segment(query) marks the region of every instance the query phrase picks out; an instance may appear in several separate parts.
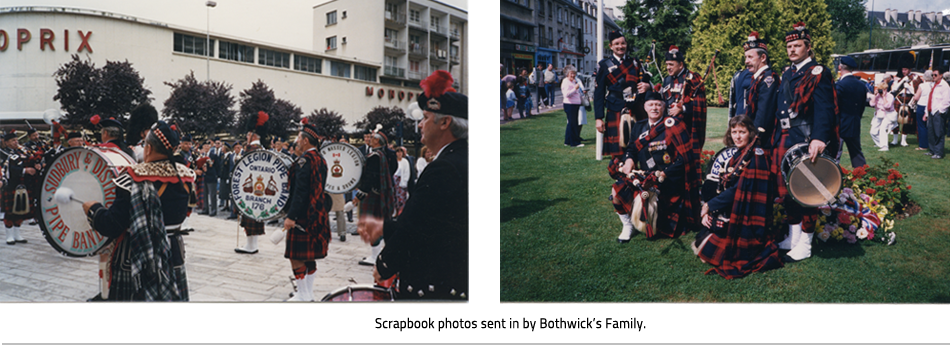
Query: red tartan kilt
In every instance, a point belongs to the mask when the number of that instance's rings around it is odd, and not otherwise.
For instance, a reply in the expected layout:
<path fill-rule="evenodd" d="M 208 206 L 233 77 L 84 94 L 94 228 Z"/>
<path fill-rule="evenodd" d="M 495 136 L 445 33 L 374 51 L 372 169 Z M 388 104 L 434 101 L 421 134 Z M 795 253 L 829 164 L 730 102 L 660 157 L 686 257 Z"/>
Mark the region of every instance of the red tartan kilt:
<path fill-rule="evenodd" d="M 241 219 L 240 226 L 244 228 L 247 236 L 261 235 L 265 235 L 264 228 L 264 223 L 253 220 L 242 216 Z"/>
<path fill-rule="evenodd" d="M 324 258 L 328 252 L 328 244 L 330 240 L 330 233 L 329 229 L 324 230 L 320 234 L 310 229 L 310 233 L 295 229 L 288 232 L 286 238 L 286 247 L 284 257 L 292 260 L 311 261 Z"/>
<path fill-rule="evenodd" d="M 785 178 L 781 171 L 782 160 L 789 147 L 786 145 L 787 133 L 782 133 L 779 137 L 777 146 L 772 149 L 772 156 L 771 173 L 776 174 L 777 184 L 777 194 L 779 198 L 784 198 L 787 196 L 788 192 L 785 181 Z M 777 130 L 777 132 L 781 132 L 781 130 Z"/>
<path fill-rule="evenodd" d="M 21 220 L 31 218 L 34 216 L 34 208 L 31 202 L 27 204 L 30 205 L 30 212 L 24 215 L 16 215 L 12 214 L 14 203 L 14 198 L 15 186 L 5 186 L 0 193 L 2 196 L 2 200 L 0 200 L 0 204 L 4 213 L 4 218 L 7 220 Z M 28 192 L 32 202 L 34 194 L 32 190 L 28 188 Z"/>
<path fill-rule="evenodd" d="M 616 194 L 615 198 L 620 202 L 619 209 L 617 204 L 614 204 L 616 211 L 620 214 L 631 214 L 633 197 L 637 191 L 635 187 L 626 180 L 618 180 L 612 185 L 612 189 Z"/>
<path fill-rule="evenodd" d="M 602 155 L 614 156 L 621 155 L 626 151 L 620 147 L 620 134 L 619 130 L 620 120 L 620 111 L 607 110 L 605 117 L 605 130 L 603 138 L 603 142 Z"/>

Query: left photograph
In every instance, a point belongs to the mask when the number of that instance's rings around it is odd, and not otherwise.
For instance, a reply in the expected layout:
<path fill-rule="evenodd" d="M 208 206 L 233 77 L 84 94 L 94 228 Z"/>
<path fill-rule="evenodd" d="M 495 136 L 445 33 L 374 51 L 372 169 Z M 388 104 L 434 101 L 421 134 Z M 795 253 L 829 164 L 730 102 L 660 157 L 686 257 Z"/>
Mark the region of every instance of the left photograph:
<path fill-rule="evenodd" d="M 146 301 L 235 302 L 468 301 L 468 5 L 466 0 L 298 0 L 267 4 L 241 0 L 227 1 L 176 0 L 159 3 L 66 0 L 48 6 L 25 0 L 4 2 L 0 10 L 0 107 L 3 243 L 0 247 L 0 302 L 79 302 Z"/>

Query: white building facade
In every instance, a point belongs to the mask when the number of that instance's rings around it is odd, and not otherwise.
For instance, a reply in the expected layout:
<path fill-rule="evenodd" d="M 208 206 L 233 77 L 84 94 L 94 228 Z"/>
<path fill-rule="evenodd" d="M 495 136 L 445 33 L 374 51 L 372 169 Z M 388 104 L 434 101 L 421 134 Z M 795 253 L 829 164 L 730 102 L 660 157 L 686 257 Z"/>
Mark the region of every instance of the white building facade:
<path fill-rule="evenodd" d="M 210 79 L 231 84 L 234 98 L 258 80 L 265 82 L 274 92 L 277 98 L 288 100 L 302 109 L 305 115 L 316 109 L 327 108 L 341 114 L 351 126 L 373 108 L 379 106 L 406 108 L 421 91 L 417 83 L 397 84 L 384 78 L 387 68 L 380 55 L 356 50 L 345 55 L 329 53 L 321 45 L 310 51 L 210 32 L 210 50 L 205 46 L 206 30 L 172 25 L 108 12 L 69 8 L 39 7 L 7 7 L 0 10 L 0 121 L 33 120 L 41 119 L 42 111 L 61 108 L 59 102 L 52 99 L 59 89 L 52 74 L 76 53 L 84 60 L 89 59 L 99 68 L 108 61 L 129 61 L 144 79 L 145 86 L 152 91 L 152 103 L 160 112 L 171 91 L 165 82 L 174 82 L 193 72 L 198 80 Z M 374 43 L 382 51 L 383 37 L 381 32 L 378 36 L 356 35 L 350 38 Z M 369 22 L 360 11 L 350 13 L 348 20 L 355 24 Z M 435 59 L 433 64 L 449 67 L 451 58 L 448 52 L 443 60 Z M 466 74 L 465 69 L 456 65 L 453 74 Z M 445 14 L 446 26 L 453 17 Z M 314 26 L 324 26 L 322 17 Z M 374 7 L 363 5 L 362 12 Z M 461 75 L 455 75 L 459 81 L 466 81 Z M 445 29 L 446 43 L 450 33 Z M 377 7 L 382 14 L 382 3 Z"/>

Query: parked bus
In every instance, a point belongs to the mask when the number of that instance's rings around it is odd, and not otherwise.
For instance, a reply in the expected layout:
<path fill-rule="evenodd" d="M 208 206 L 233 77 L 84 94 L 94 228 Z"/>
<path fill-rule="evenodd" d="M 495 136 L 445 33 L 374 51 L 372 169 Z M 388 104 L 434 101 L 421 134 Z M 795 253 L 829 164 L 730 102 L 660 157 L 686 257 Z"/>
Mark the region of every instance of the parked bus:
<path fill-rule="evenodd" d="M 856 60 L 858 66 L 853 74 L 865 80 L 873 79 L 875 84 L 880 82 L 886 74 L 897 75 L 900 57 L 905 53 L 909 52 L 915 55 L 915 65 L 911 71 L 921 73 L 931 68 L 931 58 L 934 66 L 950 66 L 950 44 L 939 44 L 934 46 L 926 45 L 899 48 L 891 50 L 873 49 L 847 54 Z M 841 55 L 832 55 L 835 69 L 839 63 Z"/>

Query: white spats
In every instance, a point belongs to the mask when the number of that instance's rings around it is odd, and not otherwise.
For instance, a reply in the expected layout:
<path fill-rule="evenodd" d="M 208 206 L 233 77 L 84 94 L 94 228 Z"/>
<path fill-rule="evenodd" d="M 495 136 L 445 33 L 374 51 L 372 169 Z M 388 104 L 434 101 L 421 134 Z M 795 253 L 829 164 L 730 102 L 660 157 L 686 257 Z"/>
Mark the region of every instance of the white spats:
<path fill-rule="evenodd" d="M 626 243 L 630 240 L 632 233 L 633 229 L 633 225 L 630 218 L 630 214 L 619 214 L 618 212 L 618 216 L 622 223 L 622 231 L 620 235 L 617 239 L 619 243 Z"/>

